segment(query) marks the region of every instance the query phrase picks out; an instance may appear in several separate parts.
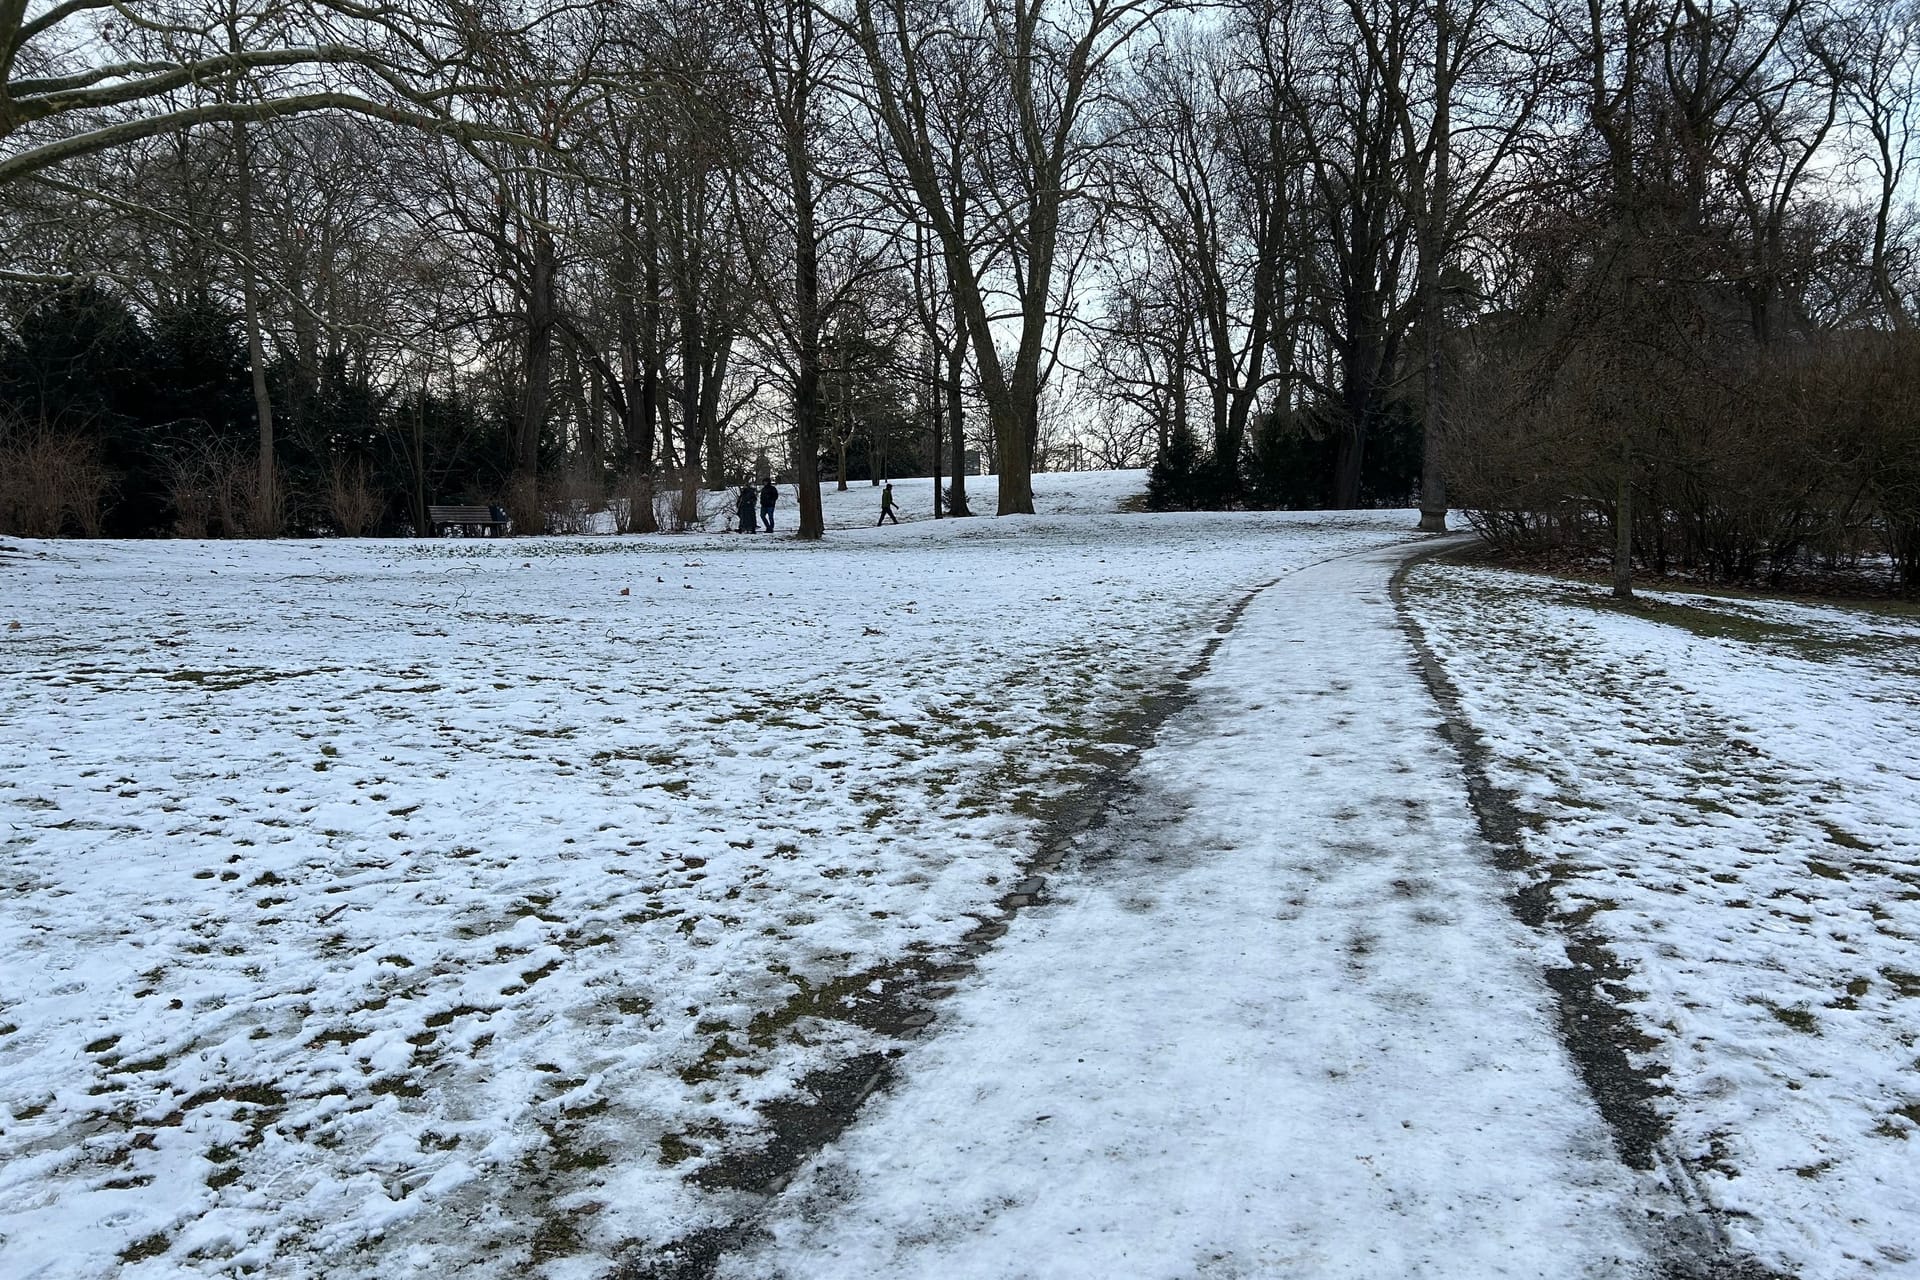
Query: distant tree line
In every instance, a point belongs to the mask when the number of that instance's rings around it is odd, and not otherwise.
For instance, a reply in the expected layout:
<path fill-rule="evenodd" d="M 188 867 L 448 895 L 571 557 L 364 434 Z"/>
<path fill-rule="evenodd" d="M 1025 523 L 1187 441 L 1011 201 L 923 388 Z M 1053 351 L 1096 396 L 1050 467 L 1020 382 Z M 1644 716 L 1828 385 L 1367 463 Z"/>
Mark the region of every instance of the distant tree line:
<path fill-rule="evenodd" d="M 1202 6 L 1177 0 L 607 0 L 588 6 L 461 0 L 163 0 L 141 4 L 0 2 L 0 523 L 24 531 L 230 533 L 421 529 L 428 502 L 500 500 L 528 532 L 610 505 L 636 531 L 697 519 L 699 489 L 724 486 L 764 456 L 799 487 L 802 534 L 818 536 L 821 475 L 941 470 L 962 513 L 969 453 L 992 465 L 1000 512 L 1031 511 L 1031 473 L 1054 462 L 1153 466 L 1152 498 L 1160 506 L 1418 504 L 1437 528 L 1452 496 L 1486 535 L 1509 545 L 1611 548 L 1618 560 L 1753 578 L 1806 558 L 1888 554 L 1915 573 L 1911 338 L 1919 295 L 1911 155 L 1920 45 L 1915 6 L 1886 0 L 1235 0 Z"/>

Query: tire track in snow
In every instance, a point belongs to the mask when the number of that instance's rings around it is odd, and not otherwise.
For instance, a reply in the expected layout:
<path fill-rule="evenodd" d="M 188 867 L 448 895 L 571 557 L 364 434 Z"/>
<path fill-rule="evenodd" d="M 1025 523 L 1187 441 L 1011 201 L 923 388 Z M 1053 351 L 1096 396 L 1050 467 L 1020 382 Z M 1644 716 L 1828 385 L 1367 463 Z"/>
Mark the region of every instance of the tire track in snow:
<path fill-rule="evenodd" d="M 1667 1093 L 1655 1070 L 1634 1065 L 1629 1050 L 1638 1035 L 1629 1016 L 1615 1006 L 1602 988 L 1630 976 L 1601 936 L 1552 912 L 1552 885 L 1526 847 L 1517 799 L 1493 783 L 1486 765 L 1491 756 L 1477 728 L 1465 714 L 1458 689 L 1428 643 L 1407 602 L 1407 577 L 1424 561 L 1438 557 L 1458 558 L 1475 542 L 1461 536 L 1434 543 L 1406 559 L 1390 578 L 1390 593 L 1402 627 L 1417 654 L 1420 676 L 1444 718 L 1440 735 L 1454 748 L 1479 830 L 1501 870 L 1529 880 L 1508 898 L 1509 909 L 1523 924 L 1561 943 L 1570 963 L 1544 973 L 1555 997 L 1556 1029 L 1610 1130 L 1623 1163 L 1646 1174 L 1657 1171 L 1674 1202 L 1662 1208 L 1664 1280 L 1786 1280 L 1732 1249 L 1720 1212 L 1701 1192 L 1684 1158 L 1675 1148 L 1655 1100 Z"/>

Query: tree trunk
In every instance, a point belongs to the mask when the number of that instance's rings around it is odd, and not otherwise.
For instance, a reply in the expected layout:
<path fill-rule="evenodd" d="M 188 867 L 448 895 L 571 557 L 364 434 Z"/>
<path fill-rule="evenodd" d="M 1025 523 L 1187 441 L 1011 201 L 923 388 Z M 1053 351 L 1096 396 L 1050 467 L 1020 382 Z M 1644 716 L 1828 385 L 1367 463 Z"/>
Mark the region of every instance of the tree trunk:
<path fill-rule="evenodd" d="M 691 300 L 684 300 L 681 309 L 681 384 L 679 390 L 682 442 L 679 518 L 683 526 L 691 525 L 699 519 L 698 500 L 701 465 L 701 453 L 704 437 L 701 409 L 702 401 L 702 373 L 705 368 L 701 319 Z"/>
<path fill-rule="evenodd" d="M 930 456 L 933 484 L 933 514 L 936 521 L 945 515 L 942 485 L 943 448 L 942 431 L 944 407 L 941 401 L 940 389 L 941 355 L 930 331 L 924 377 L 925 406 L 930 430 Z"/>
<path fill-rule="evenodd" d="M 246 123 L 237 120 L 232 127 L 236 166 L 237 231 L 240 244 L 243 302 L 252 389 L 257 419 L 257 459 L 256 490 L 251 510 L 247 514 L 249 532 L 258 537 L 275 537 L 281 530 L 282 514 L 276 473 L 273 406 L 266 376 L 264 350 L 255 266 L 253 261 L 251 156 Z"/>
<path fill-rule="evenodd" d="M 1343 362 L 1342 399 L 1343 418 L 1337 436 L 1332 507 L 1343 510 L 1356 508 L 1359 504 L 1364 453 L 1372 415 L 1372 390 L 1368 373 L 1358 366 L 1372 353 L 1358 350 L 1366 341 L 1365 335 L 1356 334 Z"/>
<path fill-rule="evenodd" d="M 820 400 L 819 350 L 815 344 L 810 354 L 803 350 L 795 388 L 794 406 L 796 423 L 794 432 L 793 463 L 799 519 L 797 535 L 801 539 L 816 540 L 824 536 L 824 519 L 818 471 Z"/>
<path fill-rule="evenodd" d="M 636 533 L 658 532 L 658 524 L 653 508 L 655 400 L 657 396 L 657 376 L 629 294 L 620 300 L 620 376 L 623 393 L 620 399 L 626 476 L 627 528 Z"/>
<path fill-rule="evenodd" d="M 314 312 L 320 304 L 317 300 L 304 306 L 297 299 L 289 314 L 289 322 L 293 341 L 290 398 L 282 417 L 288 421 L 295 440 L 313 439 L 314 418 L 319 398 L 320 377 L 319 334 Z M 322 270 L 331 270 L 331 263 L 324 257 Z"/>
<path fill-rule="evenodd" d="M 585 419 L 581 449 L 587 474 L 593 478 L 596 484 L 602 480 L 605 467 L 605 431 L 606 393 L 603 379 L 598 368 L 590 366 L 580 370 L 579 375 L 585 382 Z"/>
<path fill-rule="evenodd" d="M 1017 367 L 995 427 L 999 458 L 997 515 L 1033 514 L 1032 476 L 1039 396 L 1037 358 L 1029 368 L 1024 361 Z"/>
<path fill-rule="evenodd" d="M 1333 506 L 1343 511 L 1358 508 L 1361 483 L 1361 472 L 1367 433 L 1364 417 L 1343 426 L 1337 442 L 1334 484 Z"/>
<path fill-rule="evenodd" d="M 1891 212 L 1900 179 L 1901 165 L 1894 159 L 1890 131 L 1877 117 L 1872 126 L 1879 162 L 1880 189 L 1875 206 L 1872 250 L 1869 265 L 1874 289 L 1886 317 L 1896 331 L 1905 332 L 1912 328 L 1912 321 L 1897 289 L 1889 257 L 1889 231 Z"/>
<path fill-rule="evenodd" d="M 425 420 L 428 390 L 424 374 L 413 418 L 413 448 L 414 482 L 412 495 L 414 524 L 417 536 L 430 538 L 432 531 L 428 516 L 427 473 L 425 443 Z"/>
<path fill-rule="evenodd" d="M 793 399 L 794 425 L 792 450 L 798 512 L 797 538 L 816 541 L 824 536 L 824 519 L 818 472 L 819 445 L 821 437 L 821 389 L 823 326 L 820 312 L 817 229 L 810 157 L 804 153 L 804 138 L 788 137 L 789 176 L 795 197 L 796 253 L 795 263 L 797 352 Z"/>
<path fill-rule="evenodd" d="M 656 429 L 661 411 L 662 355 L 660 348 L 660 302 L 661 274 L 656 239 L 649 221 L 641 244 L 643 292 L 636 317 L 630 300 L 625 311 L 629 327 L 634 331 L 622 356 L 628 363 L 624 372 L 628 382 L 628 466 L 631 479 L 629 525 L 637 533 L 654 533 L 660 530 L 654 506 L 656 479 Z"/>
<path fill-rule="evenodd" d="M 705 481 L 710 490 L 718 491 L 729 488 L 723 444 L 724 423 L 720 414 L 720 403 L 735 336 L 731 328 L 723 326 L 718 333 L 703 335 L 704 354 L 701 381 L 699 406 L 702 436 L 707 457 Z"/>
<path fill-rule="evenodd" d="M 850 374 L 844 325 L 843 319 L 840 335 L 839 386 L 841 404 L 835 432 L 836 458 L 836 488 L 839 493 L 848 491 L 847 474 L 847 453 L 852 431 L 852 423 L 850 401 Z"/>
<path fill-rule="evenodd" d="M 1376 307 L 1355 305 L 1359 318 L 1348 321 L 1349 338 L 1344 352 L 1341 389 L 1343 418 L 1336 445 L 1334 507 L 1344 510 L 1360 506 L 1365 452 L 1372 427 L 1380 415 L 1382 386 L 1397 357 L 1392 343 L 1382 332 L 1384 324 Z"/>
<path fill-rule="evenodd" d="M 513 435 L 508 507 L 516 530 L 522 533 L 544 533 L 545 522 L 538 491 L 540 444 L 546 421 L 551 391 L 553 334 L 557 323 L 555 303 L 556 248 L 550 233 L 538 229 L 532 236 L 533 257 L 528 285 L 522 395 Z"/>
<path fill-rule="evenodd" d="M 953 477 L 948 512 L 955 518 L 972 516 L 966 489 L 965 420 L 962 386 L 969 335 L 967 311 L 949 281 L 949 298 L 954 322 L 954 344 L 947 357 L 947 407 Z M 965 236 L 967 223 L 967 190 L 963 183 L 956 187 L 951 215 L 952 225 L 957 236 Z"/>
<path fill-rule="evenodd" d="M 1614 598 L 1624 600 L 1633 599 L 1632 572 L 1633 521 L 1632 500 L 1632 451 L 1623 439 L 1620 469 L 1616 492 L 1615 513 L 1615 542 L 1612 561 L 1612 594 Z"/>
<path fill-rule="evenodd" d="M 1445 352 L 1445 309 L 1441 295 L 1442 261 L 1447 248 L 1450 193 L 1450 107 L 1451 87 L 1449 18 L 1444 2 L 1435 5 L 1435 113 L 1432 127 L 1433 173 L 1419 229 L 1420 288 L 1422 292 L 1425 408 L 1422 427 L 1422 466 L 1419 532 L 1446 533 L 1447 501 L 1444 467 L 1446 413 Z"/>
<path fill-rule="evenodd" d="M 989 418 L 995 442 L 998 489 L 997 514 L 1032 514 L 1031 466 L 1023 438 L 1023 415 L 1016 401 L 1004 398 L 1001 403 L 989 406 Z"/>
<path fill-rule="evenodd" d="M 966 489 L 966 471 L 965 415 L 962 391 L 966 343 L 962 320 L 956 315 L 956 340 L 947 360 L 946 407 L 952 477 L 947 513 L 954 518 L 972 516 Z"/>
<path fill-rule="evenodd" d="M 1177 350 L 1170 357 L 1167 377 L 1170 394 L 1170 422 L 1167 430 L 1163 431 L 1160 448 L 1163 453 L 1173 437 L 1190 437 L 1190 412 L 1187 380 L 1182 376 L 1183 358 L 1187 337 L 1184 331 L 1180 337 Z"/>
<path fill-rule="evenodd" d="M 728 487 L 722 438 L 722 425 L 719 415 L 719 399 L 724 383 L 724 373 L 731 347 L 731 335 L 723 333 L 706 343 L 701 377 L 700 416 L 705 462 L 704 484 L 709 490 L 718 491 Z"/>

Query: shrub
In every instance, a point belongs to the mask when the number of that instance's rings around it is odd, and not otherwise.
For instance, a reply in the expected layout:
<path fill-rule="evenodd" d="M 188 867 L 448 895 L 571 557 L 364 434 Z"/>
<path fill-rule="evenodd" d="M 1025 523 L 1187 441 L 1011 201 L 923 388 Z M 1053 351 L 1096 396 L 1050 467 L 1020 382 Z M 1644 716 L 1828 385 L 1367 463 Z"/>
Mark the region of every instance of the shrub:
<path fill-rule="evenodd" d="M 546 487 L 543 506 L 546 532 L 558 534 L 579 534 L 593 532 L 595 515 L 608 507 L 606 488 L 602 482 L 582 468 L 575 467 L 564 472 Z"/>
<path fill-rule="evenodd" d="M 97 537 L 101 531 L 103 507 L 110 488 L 110 477 L 100 461 L 98 446 L 78 434 L 15 427 L 0 430 L 0 531 L 35 537 L 54 537 L 66 533 Z"/>
<path fill-rule="evenodd" d="M 1451 494 L 1473 528 L 1495 544 L 1523 550 L 1559 549 L 1600 555 L 1611 545 L 1622 467 L 1632 481 L 1634 558 L 1657 572 L 1679 571 L 1727 582 L 1778 581 L 1793 573 L 1852 565 L 1878 550 L 1887 553 L 1905 590 L 1920 584 L 1920 336 L 1858 332 L 1819 336 L 1782 349 L 1732 342 L 1697 348 L 1686 366 L 1653 355 L 1630 361 L 1577 349 L 1557 352 L 1515 344 L 1477 358 L 1455 397 L 1447 453 Z"/>
<path fill-rule="evenodd" d="M 328 491 L 328 510 L 338 534 L 348 537 L 361 537 L 373 524 L 383 505 L 372 484 L 369 469 L 364 461 L 355 460 L 350 462 L 336 461 L 330 471 Z"/>

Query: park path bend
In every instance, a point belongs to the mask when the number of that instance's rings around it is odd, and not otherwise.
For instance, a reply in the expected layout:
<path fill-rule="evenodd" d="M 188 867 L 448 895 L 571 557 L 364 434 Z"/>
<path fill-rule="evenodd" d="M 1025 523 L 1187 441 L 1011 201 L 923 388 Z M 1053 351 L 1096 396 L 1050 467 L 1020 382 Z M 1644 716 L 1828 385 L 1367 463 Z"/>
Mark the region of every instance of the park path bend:
<path fill-rule="evenodd" d="M 1172 1278 L 1628 1277 L 1647 1273 L 1631 1182 L 1554 1029 L 1541 943 L 1506 910 L 1507 885 L 1479 841 L 1459 768 L 1389 597 L 1389 578 L 1411 549 L 1405 546 L 1320 563 L 1260 592 L 1140 761 L 1114 811 L 1059 868 L 1046 904 L 1029 910 L 941 1010 L 939 1026 L 901 1060 L 894 1084 L 772 1204 L 759 1240 L 720 1265 L 731 1277 Z"/>

